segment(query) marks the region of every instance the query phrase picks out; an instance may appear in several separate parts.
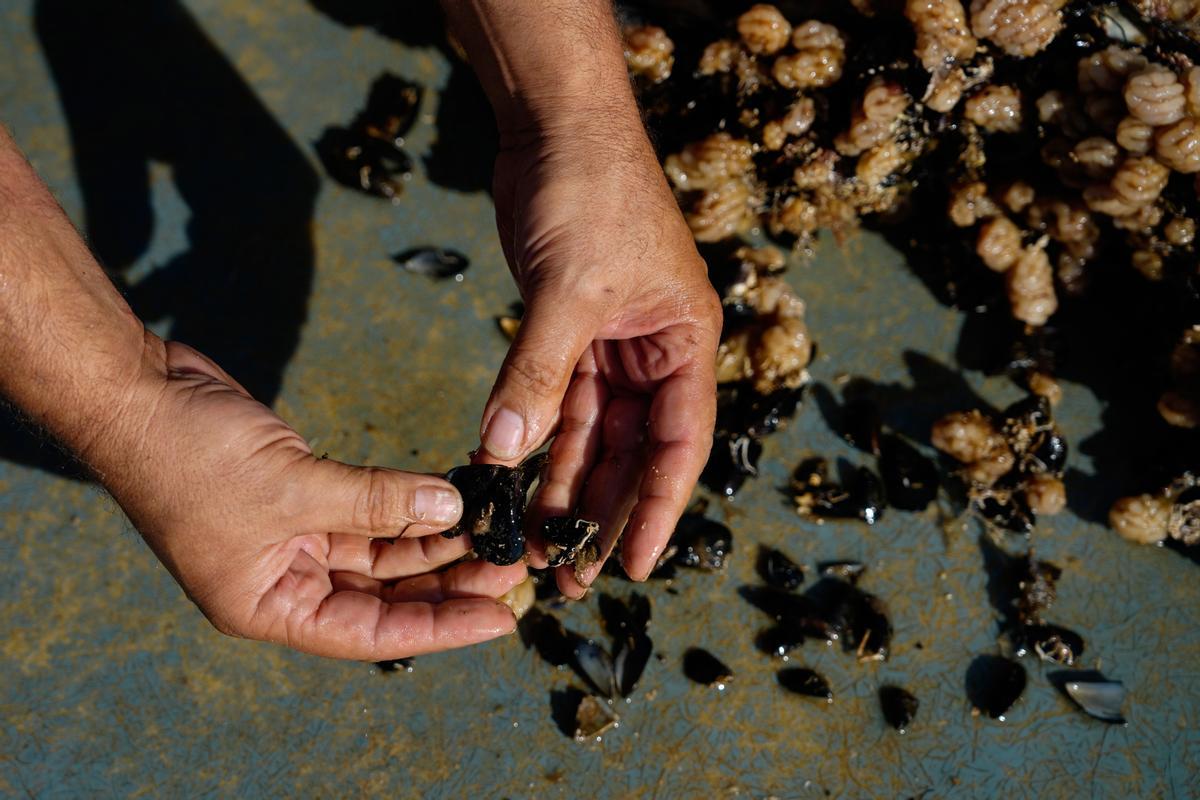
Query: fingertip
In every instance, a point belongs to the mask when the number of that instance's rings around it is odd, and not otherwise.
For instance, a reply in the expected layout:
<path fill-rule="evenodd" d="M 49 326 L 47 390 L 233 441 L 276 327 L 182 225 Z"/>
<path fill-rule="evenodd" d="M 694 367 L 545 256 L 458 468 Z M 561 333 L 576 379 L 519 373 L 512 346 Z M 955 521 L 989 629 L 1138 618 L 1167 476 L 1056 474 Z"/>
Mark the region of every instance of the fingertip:
<path fill-rule="evenodd" d="M 439 481 L 435 483 L 427 483 L 418 487 L 414 493 L 414 512 L 418 521 L 429 527 L 442 526 L 445 530 L 457 524 L 463 512 L 463 502 L 460 494 L 454 486 L 445 481 Z"/>

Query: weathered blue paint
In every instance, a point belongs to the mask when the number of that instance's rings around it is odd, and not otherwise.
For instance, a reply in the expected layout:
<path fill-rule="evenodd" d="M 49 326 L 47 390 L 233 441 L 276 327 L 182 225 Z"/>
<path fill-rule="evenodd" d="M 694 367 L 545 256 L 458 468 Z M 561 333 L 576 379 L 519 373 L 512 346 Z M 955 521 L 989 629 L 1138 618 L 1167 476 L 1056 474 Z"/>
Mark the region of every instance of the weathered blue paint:
<path fill-rule="evenodd" d="M 1050 687 L 1040 666 L 1029 662 L 1030 687 L 1005 724 L 972 717 L 962 685 L 970 658 L 994 650 L 995 625 L 974 533 L 927 516 L 889 512 L 878 527 L 800 522 L 775 490 L 805 452 L 858 459 L 809 405 L 791 428 L 767 441 L 763 474 L 721 513 L 738 535 L 732 566 L 722 576 L 684 575 L 673 596 L 651 586 L 657 652 L 619 727 L 600 744 L 580 745 L 561 736 L 550 720 L 549 693 L 577 680 L 540 662 L 515 639 L 418 661 L 412 674 L 380 675 L 369 666 L 321 660 L 219 636 L 208 627 L 108 500 L 94 488 L 28 465 L 47 461 L 3 427 L 0 469 L 0 794 L 39 796 L 595 796 L 964 797 L 1193 796 L 1200 767 L 1200 607 L 1195 565 L 1168 551 L 1130 546 L 1102 527 L 1068 513 L 1041 526 L 1037 553 L 1065 567 L 1053 619 L 1087 635 L 1085 666 L 1100 667 L 1129 686 L 1128 727 L 1110 727 L 1083 717 Z M 474 443 L 477 417 L 505 348 L 492 319 L 516 298 L 495 239 L 487 194 L 439 188 L 422 168 L 399 206 L 367 198 L 322 179 L 311 145 L 325 125 L 347 120 L 362 103 L 368 82 L 386 68 L 438 90 L 450 77 L 449 62 L 433 47 L 402 46 L 367 29 L 346 29 L 302 3 L 187 0 L 185 19 L 161 0 L 148 39 L 93 45 L 155 49 L 186 33 L 198 76 L 228 72 L 202 112 L 235 150 L 239 125 L 264 144 L 262 170 L 228 175 L 217 159 L 198 177 L 279 203 L 292 202 L 255 181 L 266 176 L 307 197 L 278 224 L 296 248 L 278 290 L 289 298 L 290 339 L 279 345 L 277 409 L 322 450 L 341 459 L 436 471 L 457 463 Z M 950 365 L 962 317 L 938 305 L 884 243 L 865 234 L 841 249 L 827 242 L 813 264 L 794 268 L 789 278 L 810 304 L 810 322 L 823 353 L 812 373 L 827 385 L 841 372 L 911 386 L 903 347 Z M 774 683 L 775 664 L 751 648 L 764 617 L 736 597 L 736 587 L 753 581 L 753 542 L 772 543 L 805 562 L 852 557 L 871 564 L 864 586 L 888 600 L 896 625 L 895 653 L 887 663 L 861 665 L 837 651 L 808 645 L 794 662 L 824 671 L 838 696 L 831 707 L 785 695 Z M 0 11 L 0 116 L 76 222 L 85 223 L 84 198 L 57 84 L 34 26 L 34 0 L 10 0 Z M 153 228 L 128 265 L 131 283 L 178 258 L 199 222 L 221 221 L 167 155 L 156 154 L 146 174 Z M 423 242 L 455 247 L 475 261 L 462 283 L 432 283 L 396 269 L 388 254 Z M 965 395 L 946 374 L 927 382 L 891 415 L 914 432 L 933 414 L 963 406 Z M 679 669 L 682 652 L 695 644 L 713 649 L 737 674 L 723 695 L 688 683 Z M 905 737 L 885 729 L 874 696 L 883 681 L 904 684 L 922 700 L 917 721 Z M 1069 385 L 1060 418 L 1073 444 L 1097 431 L 1101 406 L 1086 388 Z M 413 154 L 426 154 L 434 143 L 438 95 L 431 91 L 410 141 Z M 1016 396 L 1011 386 L 967 373 L 967 384 L 997 404 Z M 593 601 L 569 609 L 568 624 L 588 634 L 600 631 Z M 137 102 L 141 81 L 107 86 L 109 102 Z M 1073 488 L 1092 486 L 1090 458 L 1075 449 Z M 1075 493 L 1071 505 L 1093 514 L 1108 498 Z M 629 585 L 606 578 L 601 590 L 625 594 Z M 112 199 L 115 214 L 129 213 L 128 198 Z"/>

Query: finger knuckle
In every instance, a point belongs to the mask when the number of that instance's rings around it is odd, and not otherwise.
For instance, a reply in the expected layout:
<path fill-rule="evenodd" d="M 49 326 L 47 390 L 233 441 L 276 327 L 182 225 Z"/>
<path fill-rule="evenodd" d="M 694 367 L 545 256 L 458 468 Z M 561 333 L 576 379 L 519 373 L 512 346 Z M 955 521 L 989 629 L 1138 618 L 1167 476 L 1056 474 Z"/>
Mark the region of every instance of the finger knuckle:
<path fill-rule="evenodd" d="M 537 358 L 531 357 L 517 357 L 512 360 L 508 367 L 508 380 L 518 388 L 539 397 L 551 397 L 556 393 L 559 387 L 559 371 L 552 366 Z"/>
<path fill-rule="evenodd" d="M 402 529 L 411 515 L 410 501 L 407 494 L 395 479 L 387 471 L 376 468 L 368 468 L 364 477 L 364 489 L 360 497 L 356 511 L 356 526 L 362 529 L 382 533 L 393 533 Z"/>

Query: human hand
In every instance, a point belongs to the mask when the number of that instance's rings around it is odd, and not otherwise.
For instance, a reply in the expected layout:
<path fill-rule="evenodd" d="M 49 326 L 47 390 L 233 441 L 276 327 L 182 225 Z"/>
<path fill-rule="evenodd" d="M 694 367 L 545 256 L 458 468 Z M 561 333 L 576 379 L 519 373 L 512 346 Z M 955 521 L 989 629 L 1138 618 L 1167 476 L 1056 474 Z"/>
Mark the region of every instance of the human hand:
<path fill-rule="evenodd" d="M 128 407 L 82 453 L 152 548 L 213 625 L 225 634 L 274 642 L 316 655 L 377 661 L 461 647 L 512 632 L 516 623 L 510 610 L 496 599 L 526 577 L 524 565 L 500 567 L 477 560 L 438 571 L 470 550 L 469 536 L 451 540 L 433 535 L 454 525 L 461 513 L 461 499 L 453 487 L 439 478 L 376 468 L 354 467 L 314 457 L 306 441 L 208 359 L 187 346 L 150 339 L 151 380 L 142 379 Z"/>
<path fill-rule="evenodd" d="M 531 563 L 545 565 L 537 532 L 544 517 L 572 513 L 600 523 L 600 561 L 576 574 L 568 564 L 557 571 L 558 586 L 568 596 L 581 597 L 620 538 L 622 566 L 634 580 L 645 580 L 665 547 L 709 455 L 715 412 L 715 355 L 721 328 L 721 306 L 637 116 L 614 124 L 612 115 L 590 113 L 536 130 L 504 133 L 495 170 L 496 213 L 501 242 L 527 309 L 483 414 L 481 460 L 513 464 L 552 438 L 549 468 L 529 509 Z"/>

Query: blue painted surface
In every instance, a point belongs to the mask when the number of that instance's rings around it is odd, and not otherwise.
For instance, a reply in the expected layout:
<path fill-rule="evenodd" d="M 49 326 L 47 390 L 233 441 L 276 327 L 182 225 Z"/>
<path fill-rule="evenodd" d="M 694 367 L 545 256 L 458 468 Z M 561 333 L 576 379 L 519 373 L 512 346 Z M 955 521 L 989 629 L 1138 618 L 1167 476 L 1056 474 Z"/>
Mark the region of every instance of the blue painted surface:
<path fill-rule="evenodd" d="M 725 574 L 681 576 L 671 594 L 651 585 L 657 653 L 618 729 L 599 744 L 580 745 L 562 736 L 550 720 L 549 692 L 579 681 L 541 662 L 516 639 L 418 660 L 412 673 L 380 674 L 367 665 L 326 661 L 217 635 L 191 605 L 101 492 L 44 468 L 52 454 L 2 428 L 0 473 L 0 794 L 39 796 L 524 796 L 798 797 L 1193 796 L 1200 767 L 1200 609 L 1195 565 L 1168 551 L 1134 547 L 1070 512 L 1040 526 L 1037 554 L 1065 567 L 1053 619 L 1087 636 L 1085 663 L 1127 682 L 1129 727 L 1108 727 L 1079 715 L 1044 679 L 1042 666 L 1027 662 L 1031 685 L 1006 724 L 972 717 L 962 685 L 971 658 L 994 650 L 995 627 L 974 529 L 941 524 L 934 514 L 888 513 L 877 527 L 801 522 L 775 490 L 807 452 L 860 460 L 809 405 L 789 429 L 767 441 L 763 475 L 719 513 L 735 529 L 737 552 Z M 322 451 L 344 460 L 443 471 L 474 445 L 478 414 L 506 346 L 492 322 L 516 297 L 496 244 L 487 194 L 437 186 L 425 164 L 396 207 L 343 189 L 324 178 L 311 146 L 324 127 L 351 118 L 375 75 L 387 69 L 431 87 L 410 142 L 413 155 L 428 155 L 438 136 L 439 90 L 452 80 L 450 62 L 434 47 L 404 46 L 367 28 L 346 28 L 301 2 L 162 1 L 143 40 L 90 42 L 101 59 L 106 48 L 174 49 L 193 60 L 191 89 L 208 105 L 173 110 L 161 94 L 147 120 L 211 120 L 186 153 L 152 153 L 144 180 L 153 227 L 124 267 L 130 285 L 148 279 L 194 248 L 193 280 L 156 326 L 167 333 L 184 318 L 249 371 L 278 375 L 275 407 Z M 843 373 L 911 387 L 905 348 L 950 365 L 962 318 L 937 303 L 883 242 L 865 233 L 842 249 L 826 242 L 812 264 L 794 266 L 789 279 L 810 305 L 809 321 L 823 353 L 812 372 L 825 385 Z M 825 672 L 838 697 L 830 707 L 783 694 L 774 683 L 776 664 L 752 649 L 753 635 L 767 620 L 737 597 L 736 587 L 753 581 L 754 542 L 778 545 L 803 562 L 854 557 L 871 565 L 863 586 L 888 601 L 896 627 L 894 656 L 884 664 L 859 664 L 839 651 L 807 645 L 793 661 Z M 80 130 L 74 145 L 31 0 L 10 0 L 0 11 L 0 116 L 76 222 L 86 224 L 85 199 L 77 164 Z M 229 201 L 252 224 L 270 218 L 295 248 L 278 272 L 253 273 L 264 311 L 242 320 L 250 341 L 241 349 L 201 323 L 222 319 L 221 263 L 246 254 L 194 247 L 205 225 L 220 225 L 220 191 L 241 191 Z M 387 255 L 426 241 L 460 249 L 475 262 L 462 284 L 432 283 L 398 271 Z M 951 373 L 936 374 L 889 413 L 920 437 L 924 420 L 967 401 Z M 678 666 L 684 649 L 708 646 L 733 668 L 736 677 L 723 695 L 686 682 Z M 916 724 L 903 738 L 884 726 L 874 695 L 883 682 L 900 682 L 922 700 Z M 1068 384 L 1060 421 L 1074 444 L 1097 431 L 1103 406 L 1086 388 Z M 146 81 L 128 76 L 82 102 L 137 102 Z M 967 373 L 967 385 L 998 405 L 1016 396 L 1012 386 Z M 601 632 L 593 601 L 568 610 L 566 624 L 588 635 Z M 1077 447 L 1071 462 L 1086 489 L 1093 464 Z M 1072 508 L 1102 508 L 1107 498 L 1072 496 Z M 605 578 L 600 590 L 625 595 L 629 585 Z M 129 198 L 117 198 L 110 209 L 127 222 Z M 280 216 L 244 201 L 286 205 Z M 445 96 L 462 103 L 461 84 Z"/>

